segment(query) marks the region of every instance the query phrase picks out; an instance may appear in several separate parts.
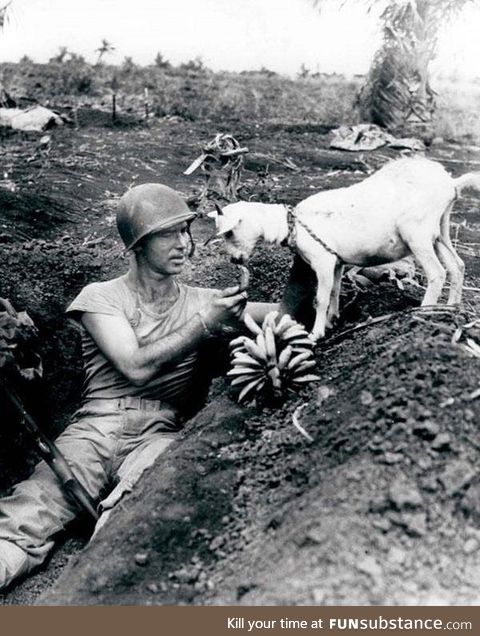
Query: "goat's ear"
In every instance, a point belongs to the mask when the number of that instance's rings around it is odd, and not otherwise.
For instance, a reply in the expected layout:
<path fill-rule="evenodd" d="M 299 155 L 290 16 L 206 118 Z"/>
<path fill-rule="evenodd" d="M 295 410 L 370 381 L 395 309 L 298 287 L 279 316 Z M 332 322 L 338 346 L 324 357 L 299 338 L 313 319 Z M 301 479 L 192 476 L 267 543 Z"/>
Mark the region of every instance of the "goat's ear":
<path fill-rule="evenodd" d="M 214 204 L 216 211 L 212 211 L 207 214 L 208 217 L 214 219 L 218 228 L 220 216 L 221 217 L 225 216 L 222 209 L 215 201 Z"/>
<path fill-rule="evenodd" d="M 240 223 L 241 219 L 233 217 L 232 216 L 228 217 L 222 216 L 224 217 L 217 217 L 217 235 L 220 236 L 225 234 L 231 231 L 237 227 Z"/>

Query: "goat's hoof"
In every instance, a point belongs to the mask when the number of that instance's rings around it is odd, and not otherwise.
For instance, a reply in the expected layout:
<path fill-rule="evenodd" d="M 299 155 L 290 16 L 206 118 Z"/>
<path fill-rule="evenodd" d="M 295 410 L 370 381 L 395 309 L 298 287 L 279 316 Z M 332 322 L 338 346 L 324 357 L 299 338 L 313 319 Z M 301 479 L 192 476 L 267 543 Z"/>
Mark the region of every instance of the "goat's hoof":
<path fill-rule="evenodd" d="M 333 329 L 338 323 L 339 319 L 339 315 L 333 315 L 328 318 L 327 317 L 326 325 L 326 329 Z"/>

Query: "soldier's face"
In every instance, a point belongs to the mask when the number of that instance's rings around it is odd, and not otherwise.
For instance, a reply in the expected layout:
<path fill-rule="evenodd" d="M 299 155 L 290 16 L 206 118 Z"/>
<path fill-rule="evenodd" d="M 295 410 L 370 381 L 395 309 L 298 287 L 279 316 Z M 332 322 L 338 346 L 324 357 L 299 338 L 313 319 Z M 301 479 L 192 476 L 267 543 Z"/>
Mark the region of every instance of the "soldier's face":
<path fill-rule="evenodd" d="M 187 222 L 183 222 L 165 230 L 157 232 L 146 237 L 142 246 L 142 253 L 143 257 L 151 269 L 159 273 L 170 275 L 178 274 L 182 271 L 188 256 L 190 241 Z"/>

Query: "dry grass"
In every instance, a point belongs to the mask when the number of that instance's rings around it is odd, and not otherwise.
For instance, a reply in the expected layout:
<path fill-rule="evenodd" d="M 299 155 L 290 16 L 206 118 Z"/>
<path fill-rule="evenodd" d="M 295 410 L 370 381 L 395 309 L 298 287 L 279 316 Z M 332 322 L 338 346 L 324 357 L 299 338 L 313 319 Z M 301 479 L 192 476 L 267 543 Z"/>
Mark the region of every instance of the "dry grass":
<path fill-rule="evenodd" d="M 435 123 L 436 134 L 441 137 L 458 141 L 463 140 L 480 141 L 480 120 L 478 114 L 480 110 L 480 83 L 475 82 L 440 80 L 435 83 L 435 89 L 438 93 L 437 100 L 438 105 Z"/>
<path fill-rule="evenodd" d="M 0 64 L 0 81 L 13 96 L 33 98 L 44 104 L 55 106 L 89 105 L 107 110 L 111 107 L 111 93 L 116 92 L 119 114 L 126 113 L 142 118 L 145 112 L 144 91 L 148 89 L 149 111 L 158 116 L 177 116 L 192 120 L 237 120 L 245 122 L 285 121 L 292 122 L 314 122 L 318 124 L 351 124 L 359 121 L 356 99 L 362 83 L 362 77 L 349 80 L 340 75 L 311 75 L 294 80 L 263 69 L 259 71 L 238 73 L 222 72 L 215 73 L 198 63 L 184 64 L 178 67 L 159 65 L 141 67 L 131 63 L 118 67 L 103 65 L 92 66 L 78 56 L 63 62 L 37 64 L 28 59 L 16 64 L 8 63 Z M 434 80 L 438 105 L 435 126 L 437 136 L 458 140 L 480 140 L 480 123 L 478 116 L 480 105 L 480 84 L 453 79 Z"/>

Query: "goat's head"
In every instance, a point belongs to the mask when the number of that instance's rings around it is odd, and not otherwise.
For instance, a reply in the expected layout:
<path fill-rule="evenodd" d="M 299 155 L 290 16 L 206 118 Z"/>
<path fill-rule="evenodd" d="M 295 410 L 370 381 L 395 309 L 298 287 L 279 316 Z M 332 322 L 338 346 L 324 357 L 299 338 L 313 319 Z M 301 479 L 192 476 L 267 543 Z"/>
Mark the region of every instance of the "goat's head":
<path fill-rule="evenodd" d="M 257 217 L 249 207 L 256 204 L 249 202 L 238 202 L 225 206 L 223 209 L 215 203 L 216 211 L 208 212 L 208 216 L 215 219 L 217 231 L 217 236 L 224 237 L 226 250 L 230 257 L 232 262 L 239 264 L 243 264 L 247 263 L 262 233 Z"/>

